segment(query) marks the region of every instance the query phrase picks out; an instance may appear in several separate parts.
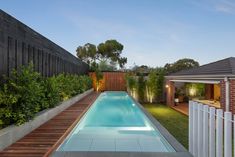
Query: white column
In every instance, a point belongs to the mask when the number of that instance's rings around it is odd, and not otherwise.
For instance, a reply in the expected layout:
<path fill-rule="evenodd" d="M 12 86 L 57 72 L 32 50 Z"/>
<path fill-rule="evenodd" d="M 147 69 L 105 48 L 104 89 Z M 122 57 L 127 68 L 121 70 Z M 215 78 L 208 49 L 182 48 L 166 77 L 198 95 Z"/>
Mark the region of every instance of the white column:
<path fill-rule="evenodd" d="M 209 157 L 215 157 L 215 109 L 214 107 L 210 107 L 210 116 L 209 125 L 210 123 L 209 132 L 209 147 L 210 145 L 209 150 Z"/>
<path fill-rule="evenodd" d="M 209 109 L 208 105 L 204 105 L 203 108 L 203 112 L 204 110 L 203 115 L 203 126 L 204 124 L 203 131 L 203 157 L 208 157 L 209 155 L 209 150 L 208 152 L 209 148 L 209 139 L 208 135 L 209 131 L 209 117 L 208 119 L 209 113 L 208 114 L 209 110 Z"/>
<path fill-rule="evenodd" d="M 233 149 L 234 147 L 233 153 L 234 151 L 234 157 L 235 157 L 235 123 L 233 121 L 233 130 L 234 132 L 233 133 L 234 137 L 233 135 L 233 140 L 234 144 L 233 142 L 234 146 Z M 235 116 L 234 114 L 233 120 L 235 120 Z"/>
<path fill-rule="evenodd" d="M 221 109 L 217 109 L 216 114 L 217 114 L 216 121 L 216 157 L 223 157 L 223 117 L 222 119 L 223 115 L 223 110 Z"/>
<path fill-rule="evenodd" d="M 203 144 L 203 106 L 204 105 L 200 104 L 198 106 L 198 157 L 202 157 L 203 155 L 203 146 L 202 148 Z"/>
<path fill-rule="evenodd" d="M 198 119 L 198 105 L 195 101 L 194 103 L 193 108 L 193 156 L 196 157 L 198 156 L 198 121 L 197 123 Z"/>
<path fill-rule="evenodd" d="M 229 81 L 228 77 L 226 77 L 224 78 L 225 84 L 225 107 L 226 111 L 229 111 L 230 100 L 230 96 L 229 93 L 230 95 L 229 88 Z"/>
<path fill-rule="evenodd" d="M 232 116 L 231 112 L 225 112 L 224 115 L 225 113 L 224 118 L 225 118 L 224 123 L 224 156 L 227 157 L 232 157 L 232 124 L 231 119 L 232 121 Z"/>
<path fill-rule="evenodd" d="M 189 151 L 192 155 L 193 153 L 193 129 L 194 131 L 193 126 L 193 105 L 194 105 L 193 101 L 189 101 Z"/>

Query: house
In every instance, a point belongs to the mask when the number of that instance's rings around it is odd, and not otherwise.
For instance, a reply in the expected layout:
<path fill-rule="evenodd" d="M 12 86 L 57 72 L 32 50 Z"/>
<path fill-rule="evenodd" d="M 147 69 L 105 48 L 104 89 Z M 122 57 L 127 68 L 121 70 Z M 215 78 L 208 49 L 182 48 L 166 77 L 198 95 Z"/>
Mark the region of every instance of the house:
<path fill-rule="evenodd" d="M 166 88 L 167 86 L 166 93 L 167 105 L 173 107 L 183 105 L 187 106 L 188 100 L 194 100 L 217 108 L 221 108 L 225 111 L 231 111 L 235 114 L 235 57 L 231 57 L 225 59 L 214 62 L 207 64 L 194 68 L 187 70 L 185 70 L 170 74 L 166 78 Z M 194 88 L 200 85 L 200 89 Z M 196 93 L 200 91 L 200 95 Z"/>

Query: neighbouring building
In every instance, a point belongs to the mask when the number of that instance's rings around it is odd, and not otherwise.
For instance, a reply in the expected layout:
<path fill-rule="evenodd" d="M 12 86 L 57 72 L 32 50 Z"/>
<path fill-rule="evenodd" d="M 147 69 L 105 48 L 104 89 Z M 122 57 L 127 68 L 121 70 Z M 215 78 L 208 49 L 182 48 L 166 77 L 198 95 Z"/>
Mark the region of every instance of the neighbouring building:
<path fill-rule="evenodd" d="M 0 9 L 0 82 L 1 80 L 1 76 L 5 75 L 9 76 L 12 70 L 13 69 L 17 69 L 23 65 L 26 65 L 33 61 L 35 71 L 39 71 L 42 75 L 47 77 L 61 73 L 78 74 L 87 74 L 89 70 L 89 66 L 78 58 L 73 55 L 61 47 L 40 34 Z"/>
<path fill-rule="evenodd" d="M 231 57 L 225 59 L 214 62 L 194 68 L 187 70 L 180 71 L 166 76 L 166 81 L 167 105 L 173 107 L 183 105 L 187 107 L 189 100 L 194 100 L 217 108 L 221 108 L 225 111 L 231 111 L 235 114 L 235 57 Z"/>

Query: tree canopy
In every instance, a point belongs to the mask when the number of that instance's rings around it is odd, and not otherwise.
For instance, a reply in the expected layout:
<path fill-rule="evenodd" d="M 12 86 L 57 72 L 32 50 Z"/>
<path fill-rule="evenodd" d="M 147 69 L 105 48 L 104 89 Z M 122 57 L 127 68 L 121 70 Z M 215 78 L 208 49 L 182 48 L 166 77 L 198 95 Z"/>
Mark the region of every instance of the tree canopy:
<path fill-rule="evenodd" d="M 165 64 L 164 68 L 166 73 L 168 74 L 171 73 L 177 72 L 183 70 L 189 69 L 192 68 L 200 66 L 198 65 L 200 64 L 196 61 L 192 59 L 186 58 L 182 59 L 181 59 L 173 63 L 169 63 Z"/>
<path fill-rule="evenodd" d="M 92 67 L 100 62 L 101 62 L 113 65 L 116 63 L 122 68 L 127 62 L 127 58 L 121 56 L 124 46 L 122 44 L 115 40 L 108 40 L 103 43 L 101 43 L 97 46 L 93 44 L 88 43 L 83 46 L 79 46 L 76 51 L 79 58 L 88 64 Z"/>

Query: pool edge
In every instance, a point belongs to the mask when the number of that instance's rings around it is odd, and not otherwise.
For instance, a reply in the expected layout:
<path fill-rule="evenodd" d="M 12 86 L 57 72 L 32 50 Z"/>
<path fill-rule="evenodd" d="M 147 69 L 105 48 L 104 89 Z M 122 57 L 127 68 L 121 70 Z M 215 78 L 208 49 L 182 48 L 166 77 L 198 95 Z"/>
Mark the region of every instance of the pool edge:
<path fill-rule="evenodd" d="M 162 135 L 167 141 L 175 150 L 177 152 L 188 152 L 188 150 L 177 140 L 176 140 L 174 136 L 170 134 L 168 130 L 160 124 L 160 122 L 149 113 L 143 106 L 130 95 L 128 94 L 130 93 L 127 93 L 131 98 L 138 106 L 144 113 L 147 117 L 152 123 L 159 131 Z"/>
<path fill-rule="evenodd" d="M 162 126 L 159 121 L 152 116 L 143 106 L 130 95 L 126 92 L 129 97 L 130 97 L 146 116 L 150 121 L 158 130 L 167 141 L 175 150 L 177 152 L 126 152 L 106 151 L 97 151 L 99 152 L 93 151 L 78 151 L 80 152 L 74 151 L 54 151 L 51 155 L 51 157 L 68 157 L 66 156 L 73 157 L 164 157 L 193 157 L 191 153 L 189 153 L 187 149 L 181 144 L 169 133 L 167 129 Z M 100 95 L 95 99 L 95 101 L 90 105 L 89 109 L 91 107 Z M 82 118 L 85 114 L 83 114 Z"/>

